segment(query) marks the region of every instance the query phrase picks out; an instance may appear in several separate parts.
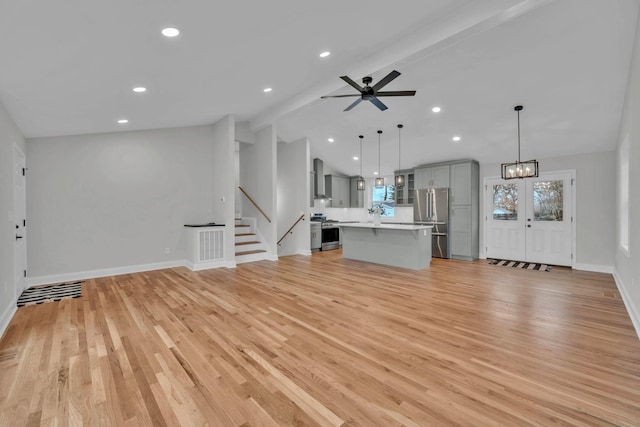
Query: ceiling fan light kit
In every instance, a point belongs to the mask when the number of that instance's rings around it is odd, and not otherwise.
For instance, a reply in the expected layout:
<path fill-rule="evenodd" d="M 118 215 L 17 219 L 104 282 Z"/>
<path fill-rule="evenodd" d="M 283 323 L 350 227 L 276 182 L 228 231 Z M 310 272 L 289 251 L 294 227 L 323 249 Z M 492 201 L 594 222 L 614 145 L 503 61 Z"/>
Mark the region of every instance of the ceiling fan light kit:
<path fill-rule="evenodd" d="M 414 96 L 416 92 L 415 90 L 407 91 L 379 91 L 385 86 L 399 76 L 401 73 L 395 70 L 393 70 L 386 76 L 373 86 L 370 85 L 373 81 L 372 77 L 366 76 L 362 79 L 364 86 L 362 87 L 350 78 L 347 76 L 340 76 L 341 79 L 360 92 L 359 94 L 333 95 L 322 96 L 321 99 L 328 98 L 340 98 L 361 96 L 356 100 L 343 111 L 349 111 L 364 100 L 370 102 L 382 111 L 383 111 L 389 108 L 377 98 L 387 96 Z"/>
<path fill-rule="evenodd" d="M 517 113 L 517 122 L 518 136 L 517 140 L 518 148 L 518 160 L 511 163 L 501 163 L 501 176 L 503 180 L 514 179 L 519 179 L 530 178 L 539 176 L 539 166 L 537 160 L 520 161 L 520 113 L 523 109 L 523 106 L 519 105 L 513 108 Z"/>

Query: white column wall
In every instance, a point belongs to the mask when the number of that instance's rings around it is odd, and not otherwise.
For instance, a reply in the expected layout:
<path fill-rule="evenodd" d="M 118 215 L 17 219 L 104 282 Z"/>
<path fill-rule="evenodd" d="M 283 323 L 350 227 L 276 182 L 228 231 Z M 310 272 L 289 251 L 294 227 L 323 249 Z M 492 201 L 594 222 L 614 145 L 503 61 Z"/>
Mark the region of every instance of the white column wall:
<path fill-rule="evenodd" d="M 14 258 L 15 226 L 13 218 L 14 204 L 13 161 L 15 144 L 21 151 L 26 154 L 25 140 L 22 134 L 2 104 L 0 104 L 0 337 L 16 310 L 16 295 L 14 272 L 15 263 Z"/>
<path fill-rule="evenodd" d="M 235 118 L 231 115 L 227 115 L 213 125 L 213 134 L 212 139 L 213 143 L 212 164 L 212 176 L 209 188 L 213 195 L 213 214 L 214 222 L 225 224 L 225 261 L 228 267 L 235 266 L 235 196 L 234 192 L 235 186 Z"/>
<path fill-rule="evenodd" d="M 96 271 L 111 274 L 126 267 L 132 270 L 149 269 L 182 264 L 186 255 L 184 224 L 195 223 L 221 222 L 227 220 L 220 208 L 212 213 L 213 198 L 220 193 L 212 191 L 213 175 L 212 160 L 214 156 L 213 143 L 216 135 L 212 126 L 30 139 L 27 143 L 27 159 L 30 165 L 27 180 L 27 218 L 29 226 L 28 254 L 30 283 L 52 282 L 73 277 L 92 277 Z"/>
<path fill-rule="evenodd" d="M 277 144 L 277 208 L 278 240 L 284 236 L 287 231 L 301 215 L 304 215 L 304 221 L 300 221 L 289 235 L 283 240 L 278 248 L 278 255 L 283 256 L 297 254 L 310 255 L 309 194 L 310 182 L 310 169 L 309 165 L 310 147 L 308 138 L 289 143 L 281 142 Z"/>
<path fill-rule="evenodd" d="M 620 241 L 618 229 L 614 230 L 616 237 L 614 250 L 615 256 L 615 270 L 614 275 L 638 335 L 640 338 L 640 189 L 640 122 L 638 118 L 640 114 L 640 25 L 636 34 L 632 63 L 630 72 L 622 121 L 619 133 L 617 153 L 620 149 L 620 145 L 627 137 L 629 142 L 629 213 L 629 250 L 627 254 L 620 249 Z M 618 185 L 617 197 L 619 197 L 619 181 Z"/>

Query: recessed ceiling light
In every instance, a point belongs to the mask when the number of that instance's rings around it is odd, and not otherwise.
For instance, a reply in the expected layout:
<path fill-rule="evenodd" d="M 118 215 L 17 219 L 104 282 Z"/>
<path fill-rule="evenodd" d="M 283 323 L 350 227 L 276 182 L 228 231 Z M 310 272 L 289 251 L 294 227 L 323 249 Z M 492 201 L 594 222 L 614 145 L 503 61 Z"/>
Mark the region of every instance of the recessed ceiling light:
<path fill-rule="evenodd" d="M 148 90 L 144 87 L 140 86 L 139 87 L 135 87 L 134 86 L 133 91 L 137 93 L 142 93 L 147 91 Z"/>
<path fill-rule="evenodd" d="M 332 138 L 328 138 L 328 142 L 333 143 L 334 141 L 334 139 Z"/>
<path fill-rule="evenodd" d="M 374 172 L 374 175 L 378 175 L 378 172 Z"/>
<path fill-rule="evenodd" d="M 272 90 L 272 88 L 269 87 L 262 90 L 266 93 L 273 91 Z"/>
<path fill-rule="evenodd" d="M 178 29 L 170 27 L 166 28 L 165 28 L 161 31 L 164 36 L 169 37 L 175 37 L 180 34 L 180 31 Z"/>
<path fill-rule="evenodd" d="M 433 107 L 432 110 L 432 112 L 437 113 L 441 111 L 441 108 L 439 107 Z"/>
<path fill-rule="evenodd" d="M 116 122 L 119 124 L 125 124 L 129 122 L 128 119 L 120 119 Z"/>
<path fill-rule="evenodd" d="M 318 55 L 322 58 L 328 57 L 330 54 L 330 52 L 329 51 L 325 51 L 319 54 L 321 55 Z"/>
<path fill-rule="evenodd" d="M 358 160 L 359 159 L 356 155 L 355 157 L 354 155 L 353 160 Z"/>
<path fill-rule="evenodd" d="M 455 142 L 459 142 L 461 139 L 461 137 L 459 136 L 455 136 L 451 139 Z"/>

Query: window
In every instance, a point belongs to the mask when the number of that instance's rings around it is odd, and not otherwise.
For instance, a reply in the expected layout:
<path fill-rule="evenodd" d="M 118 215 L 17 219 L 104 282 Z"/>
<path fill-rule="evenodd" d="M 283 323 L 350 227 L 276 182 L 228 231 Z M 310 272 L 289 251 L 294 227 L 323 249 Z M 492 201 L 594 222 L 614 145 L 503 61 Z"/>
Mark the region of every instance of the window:
<path fill-rule="evenodd" d="M 619 219 L 618 217 L 619 245 L 620 249 L 627 255 L 629 255 L 629 136 L 627 135 L 620 146 L 618 153 L 618 211 Z"/>
<path fill-rule="evenodd" d="M 518 186 L 515 184 L 497 184 L 493 186 L 493 220 L 513 220 L 517 221 L 518 217 Z"/>
<path fill-rule="evenodd" d="M 372 208 L 380 207 L 384 211 L 381 216 L 389 217 L 393 217 L 395 214 L 395 185 L 388 185 L 380 187 L 372 187 Z"/>

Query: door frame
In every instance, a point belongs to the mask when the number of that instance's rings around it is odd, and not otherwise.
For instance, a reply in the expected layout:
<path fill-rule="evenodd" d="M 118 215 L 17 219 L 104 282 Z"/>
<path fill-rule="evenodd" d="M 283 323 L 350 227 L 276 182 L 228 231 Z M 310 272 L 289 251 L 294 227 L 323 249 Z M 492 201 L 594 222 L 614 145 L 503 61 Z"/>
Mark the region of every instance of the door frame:
<path fill-rule="evenodd" d="M 572 220 L 571 227 L 572 231 L 571 252 L 572 250 L 571 268 L 574 269 L 577 263 L 576 232 L 577 216 L 578 216 L 576 199 L 577 191 L 576 169 L 570 169 L 568 170 L 555 170 L 542 173 L 539 174 L 539 178 L 544 178 L 545 175 L 561 173 L 570 173 L 571 177 L 572 193 L 571 197 L 572 209 Z M 485 249 L 483 252 L 483 259 L 486 259 L 487 249 L 487 220 L 489 213 L 487 210 L 487 195 L 488 191 L 487 182 L 489 180 L 498 180 L 502 178 L 499 176 L 487 176 L 483 178 L 483 187 L 481 191 L 483 195 L 483 212 L 482 216 L 486 216 L 483 222 L 483 242 L 485 245 Z M 508 182 L 510 180 L 504 180 L 504 182 Z"/>
<path fill-rule="evenodd" d="M 24 170 L 26 170 L 26 156 L 23 150 L 18 145 L 14 143 L 12 179 L 13 188 L 12 189 L 14 205 L 12 211 L 12 236 L 14 235 L 16 230 L 14 229 L 16 222 L 26 218 L 27 211 L 26 210 L 26 174 L 24 177 L 24 183 L 23 187 L 24 193 L 24 198 L 20 200 L 23 205 L 24 218 L 19 219 L 16 214 L 17 210 L 15 205 L 18 199 L 16 191 L 15 171 L 18 164 L 16 153 L 22 157 Z M 28 287 L 28 281 L 26 277 L 24 277 L 24 287 L 19 290 L 19 284 L 20 282 L 16 268 L 17 261 L 19 256 L 18 245 L 16 245 L 14 240 L 13 252 L 14 252 L 13 272 L 14 280 L 14 284 L 13 284 L 15 292 L 14 296 L 16 299 L 21 295 L 22 291 Z M 28 271 L 27 264 L 27 233 L 26 226 L 24 226 L 22 231 L 24 239 L 23 242 L 24 269 Z"/>

